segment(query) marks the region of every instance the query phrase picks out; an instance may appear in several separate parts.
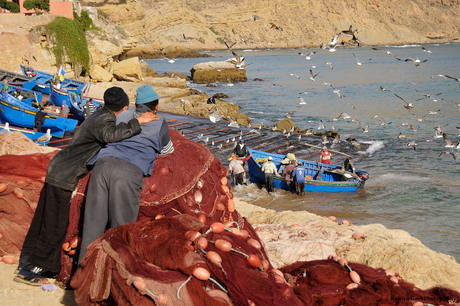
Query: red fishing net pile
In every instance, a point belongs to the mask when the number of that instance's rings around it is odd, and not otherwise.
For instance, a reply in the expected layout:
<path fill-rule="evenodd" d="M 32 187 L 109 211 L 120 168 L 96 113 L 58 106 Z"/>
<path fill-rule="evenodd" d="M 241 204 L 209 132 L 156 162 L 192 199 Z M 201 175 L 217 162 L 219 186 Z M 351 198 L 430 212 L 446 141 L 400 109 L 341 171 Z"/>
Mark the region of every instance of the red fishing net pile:
<path fill-rule="evenodd" d="M 389 279 L 384 270 L 353 263 L 342 265 L 333 260 L 299 262 L 279 270 L 273 269 L 254 229 L 235 209 L 227 178 L 227 169 L 203 146 L 190 141 L 171 130 L 171 136 L 175 149 L 174 154 L 157 158 L 152 176 L 145 179 L 141 197 L 141 207 L 138 221 L 106 231 L 104 235 L 90 245 L 81 266 L 76 271 L 77 249 L 62 253 L 62 269 L 57 279 L 65 285 L 71 285 L 75 290 L 75 299 L 80 304 L 149 305 L 153 304 L 186 305 L 340 305 L 372 304 L 377 305 L 410 305 L 416 300 L 436 305 L 447 304 L 449 300 L 460 301 L 460 293 L 451 290 L 440 288 L 420 290 L 398 278 Z M 0 156 L 0 178 L 10 185 L 25 177 L 30 179 L 29 185 L 34 195 L 27 201 L 36 203 L 44 174 L 51 155 L 35 155 L 31 156 Z M 5 224 L 14 223 L 23 224 L 13 238 L 18 249 L 26 233 L 26 225 L 32 218 L 33 205 L 24 205 L 25 200 L 10 194 L 0 193 L 0 209 L 18 207 L 15 213 L 3 213 L 0 218 L 1 244 L 5 236 Z M 81 212 L 84 207 L 85 192 L 88 176 L 79 182 L 77 194 L 72 199 L 69 225 L 66 242 L 72 242 L 81 235 Z M 354 289 L 347 289 L 348 284 L 357 283 Z M 8 246 L 0 244 L 1 249 Z M 356 281 L 356 272 L 360 279 Z"/>

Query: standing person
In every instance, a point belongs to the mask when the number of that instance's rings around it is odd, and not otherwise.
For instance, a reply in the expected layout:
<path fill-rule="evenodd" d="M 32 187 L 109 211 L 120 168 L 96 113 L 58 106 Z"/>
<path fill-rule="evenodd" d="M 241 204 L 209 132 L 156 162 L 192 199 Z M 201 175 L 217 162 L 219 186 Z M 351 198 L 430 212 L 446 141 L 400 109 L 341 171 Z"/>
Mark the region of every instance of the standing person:
<path fill-rule="evenodd" d="M 332 153 L 330 153 L 326 146 L 323 146 L 320 159 L 320 162 L 324 164 L 330 164 L 331 162 Z"/>
<path fill-rule="evenodd" d="M 90 116 L 95 112 L 96 108 L 94 104 L 92 99 L 90 98 L 86 103 L 83 108 L 84 116 L 85 120 L 86 119 Z"/>
<path fill-rule="evenodd" d="M 231 173 L 232 179 L 234 185 L 243 185 L 244 181 L 245 171 L 244 166 L 244 162 L 250 159 L 252 155 L 252 154 L 242 159 L 239 159 L 235 153 L 232 153 L 231 160 L 229 164 L 229 172 Z"/>
<path fill-rule="evenodd" d="M 302 165 L 300 165 L 296 167 L 293 172 L 294 182 L 295 180 L 296 191 L 297 195 L 304 195 L 305 193 L 304 186 L 305 188 L 305 168 L 302 167 Z"/>
<path fill-rule="evenodd" d="M 233 151 L 236 155 L 238 158 L 242 158 L 246 157 L 247 153 L 247 148 L 244 142 L 244 139 L 240 139 L 238 144 L 235 147 Z"/>
<path fill-rule="evenodd" d="M 296 167 L 296 160 L 291 160 L 289 165 L 284 169 L 282 175 L 284 178 L 288 187 L 288 190 L 293 193 L 296 191 L 295 184 L 295 183 L 293 180 L 293 172 Z"/>
<path fill-rule="evenodd" d="M 41 128 L 45 121 L 46 114 L 43 107 L 40 107 L 38 112 L 36 113 L 34 121 L 34 130 L 38 132 L 41 132 Z"/>
<path fill-rule="evenodd" d="M 69 109 L 69 108 L 65 100 L 64 100 L 62 104 L 60 115 L 62 117 L 66 118 L 68 117 Z"/>
<path fill-rule="evenodd" d="M 77 129 L 70 144 L 53 157 L 48 166 L 44 185 L 41 191 L 37 207 L 22 248 L 19 265 L 19 273 L 14 279 L 15 281 L 38 286 L 48 283 L 45 276 L 58 274 L 60 270 L 60 263 L 61 247 L 66 235 L 69 218 L 70 199 L 79 179 L 85 176 L 88 172 L 86 165 L 93 157 L 106 143 L 119 141 L 140 133 L 140 125 L 155 120 L 159 120 L 157 116 L 151 113 L 146 113 L 126 123 L 115 124 L 116 116 L 122 111 L 128 108 L 129 99 L 126 93 L 120 87 L 111 87 L 104 92 L 105 107 L 94 114 Z"/>
<path fill-rule="evenodd" d="M 343 171 L 348 171 L 353 173 L 354 175 L 355 173 L 355 168 L 350 158 L 346 158 L 343 163 L 342 168 Z"/>
<path fill-rule="evenodd" d="M 275 165 L 272 161 L 272 156 L 268 156 L 268 161 L 263 164 L 262 169 L 263 174 L 264 172 L 265 184 L 266 188 L 268 192 L 273 192 L 274 190 L 274 175 L 280 176 L 279 175 Z"/>
<path fill-rule="evenodd" d="M 159 121 L 153 121 L 143 125 L 141 133 L 130 138 L 114 143 L 107 144 L 89 164 L 95 164 L 88 185 L 84 216 L 81 248 L 79 258 L 79 264 L 85 255 L 87 246 L 103 234 L 106 227 L 112 228 L 137 220 L 139 210 L 140 194 L 143 184 L 143 178 L 151 176 L 156 158 L 160 154 L 170 154 L 175 150 L 170 139 L 168 125 L 162 117 Z M 136 110 L 126 110 L 117 117 L 117 123 L 128 122 L 143 113 L 149 112 L 154 114 L 158 112 L 159 96 L 149 84 L 137 88 L 136 105 Z"/>

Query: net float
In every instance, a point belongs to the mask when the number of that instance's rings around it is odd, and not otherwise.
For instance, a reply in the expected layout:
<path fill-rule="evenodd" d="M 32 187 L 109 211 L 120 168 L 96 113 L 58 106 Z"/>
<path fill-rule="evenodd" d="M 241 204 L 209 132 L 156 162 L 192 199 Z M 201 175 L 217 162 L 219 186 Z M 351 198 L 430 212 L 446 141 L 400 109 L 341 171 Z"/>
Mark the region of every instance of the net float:
<path fill-rule="evenodd" d="M 385 273 L 387 277 L 396 276 L 396 273 L 392 270 L 385 270 Z"/>
<path fill-rule="evenodd" d="M 221 180 L 221 184 L 223 185 L 227 185 L 228 184 L 228 180 L 227 177 L 222 177 Z"/>
<path fill-rule="evenodd" d="M 329 216 L 328 219 L 335 222 L 336 220 L 337 222 L 337 217 L 333 216 Z"/>
<path fill-rule="evenodd" d="M 347 220 L 342 220 L 341 223 L 341 225 L 350 225 L 350 222 Z"/>
<path fill-rule="evenodd" d="M 196 244 L 203 249 L 206 249 L 208 245 L 208 241 L 205 237 L 201 237 L 197 240 Z"/>
<path fill-rule="evenodd" d="M 335 256 L 333 255 L 329 255 L 328 258 L 328 260 L 333 260 Z"/>
<path fill-rule="evenodd" d="M 239 236 L 240 234 L 240 230 L 237 228 L 231 228 L 231 232 L 236 235 Z"/>
<path fill-rule="evenodd" d="M 221 239 L 217 239 L 215 242 L 215 246 L 220 250 L 225 252 L 229 252 L 232 248 L 232 244 L 229 242 L 225 240 Z"/>
<path fill-rule="evenodd" d="M 358 282 L 359 284 L 361 280 L 359 274 L 355 271 L 351 271 L 349 274 L 350 277 L 353 282 L 358 284 Z"/>
<path fill-rule="evenodd" d="M 24 193 L 22 189 L 20 188 L 14 188 L 13 192 L 15 196 L 19 199 L 22 199 L 24 197 Z"/>
<path fill-rule="evenodd" d="M 256 255 L 252 254 L 250 254 L 247 258 L 247 260 L 252 267 L 257 268 L 261 266 L 261 264 L 260 260 Z"/>
<path fill-rule="evenodd" d="M 229 193 L 229 189 L 228 186 L 224 185 L 222 185 L 221 188 L 221 192 L 222 194 L 226 194 Z"/>
<path fill-rule="evenodd" d="M 196 203 L 200 204 L 203 198 L 201 191 L 197 190 L 194 194 L 194 199 Z"/>
<path fill-rule="evenodd" d="M 158 297 L 158 302 L 161 304 L 168 304 L 168 302 L 169 300 L 167 295 L 163 294 L 159 294 Z"/>
<path fill-rule="evenodd" d="M 208 280 L 210 276 L 210 272 L 207 270 L 201 267 L 198 267 L 194 269 L 192 274 L 198 279 L 203 281 Z"/>
<path fill-rule="evenodd" d="M 224 194 L 220 194 L 219 197 L 219 201 L 223 203 L 225 203 L 227 200 L 227 196 Z"/>
<path fill-rule="evenodd" d="M 152 193 L 157 189 L 157 184 L 153 183 L 150 188 L 149 190 L 151 194 Z"/>
<path fill-rule="evenodd" d="M 273 274 L 278 275 L 282 277 L 284 280 L 284 274 L 278 269 L 273 269 L 271 270 Z"/>
<path fill-rule="evenodd" d="M 364 235 L 361 233 L 353 233 L 352 238 L 355 240 L 360 240 L 364 238 Z"/>
<path fill-rule="evenodd" d="M 214 264 L 219 266 L 222 262 L 222 260 L 221 256 L 217 253 L 213 251 L 209 251 L 208 253 L 207 251 L 206 257 Z"/>
<path fill-rule="evenodd" d="M 8 185 L 4 183 L 0 183 L 0 193 L 4 192 L 8 187 Z"/>
<path fill-rule="evenodd" d="M 227 204 L 227 208 L 230 213 L 234 212 L 235 210 L 235 204 L 233 200 L 234 199 L 228 199 Z"/>
<path fill-rule="evenodd" d="M 269 262 L 266 260 L 264 259 L 261 261 L 262 271 L 267 271 L 269 267 Z"/>
<path fill-rule="evenodd" d="M 162 168 L 161 168 L 159 172 L 160 172 L 161 175 L 165 175 L 169 173 L 169 169 L 165 167 L 164 167 Z"/>
<path fill-rule="evenodd" d="M 163 214 L 159 214 L 155 216 L 155 220 L 158 220 L 163 218 L 166 216 Z"/>
<path fill-rule="evenodd" d="M 346 289 L 351 290 L 357 288 L 358 288 L 359 284 L 358 286 L 358 283 L 351 283 L 347 285 L 346 288 Z"/>
<path fill-rule="evenodd" d="M 393 283 L 397 284 L 399 283 L 399 279 L 395 276 L 391 276 L 390 279 L 390 281 L 395 282 Z"/>
<path fill-rule="evenodd" d="M 248 238 L 249 236 L 249 232 L 247 230 L 241 229 L 240 230 L 240 236 L 244 239 Z"/>
<path fill-rule="evenodd" d="M 69 242 L 64 242 L 62 246 L 62 248 L 65 252 L 69 252 L 71 249 Z"/>
<path fill-rule="evenodd" d="M 214 222 L 216 223 L 211 224 L 210 229 L 211 229 L 213 233 L 220 233 L 224 232 L 225 229 L 224 224 L 223 224 L 219 222 Z"/>
<path fill-rule="evenodd" d="M 196 184 L 196 188 L 200 189 L 204 186 L 204 182 L 200 179 L 201 180 L 198 180 Z"/>
<path fill-rule="evenodd" d="M 195 231 L 187 231 L 185 234 L 186 239 L 189 241 L 194 241 L 202 235 L 199 232 Z"/>
<path fill-rule="evenodd" d="M 13 264 L 14 262 L 14 261 L 13 257 L 9 256 L 3 256 L 2 259 L 3 262 L 7 264 Z"/>
<path fill-rule="evenodd" d="M 26 187 L 28 184 L 29 183 L 24 180 L 20 180 L 16 182 L 18 183 L 17 184 L 22 187 Z"/>
<path fill-rule="evenodd" d="M 337 262 L 342 266 L 348 265 L 348 260 L 344 259 L 341 259 Z"/>
<path fill-rule="evenodd" d="M 144 292 L 146 287 L 145 280 L 143 278 L 136 276 L 134 277 L 133 278 L 133 284 L 139 292 Z"/>
<path fill-rule="evenodd" d="M 75 249 L 71 249 L 67 254 L 70 256 L 76 255 L 74 254 L 76 253 Z"/>
<path fill-rule="evenodd" d="M 218 202 L 216 205 L 216 210 L 220 211 L 224 211 L 225 209 L 225 204 L 221 203 L 223 202 Z"/>
<path fill-rule="evenodd" d="M 199 221 L 200 221 L 205 224 L 206 222 L 206 215 L 202 213 L 199 213 L 197 217 Z"/>
<path fill-rule="evenodd" d="M 247 243 L 252 246 L 258 249 L 261 249 L 261 244 L 255 239 L 251 238 L 247 240 Z"/>
<path fill-rule="evenodd" d="M 80 242 L 78 237 L 75 237 L 70 243 L 70 247 L 75 249 L 75 247 L 76 249 L 79 243 Z"/>

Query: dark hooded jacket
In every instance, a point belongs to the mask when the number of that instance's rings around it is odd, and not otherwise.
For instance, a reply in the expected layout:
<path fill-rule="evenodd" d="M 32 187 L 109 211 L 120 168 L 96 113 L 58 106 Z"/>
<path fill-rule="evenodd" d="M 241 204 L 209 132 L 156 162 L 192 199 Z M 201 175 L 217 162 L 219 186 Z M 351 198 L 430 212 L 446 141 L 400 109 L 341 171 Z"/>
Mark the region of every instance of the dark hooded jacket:
<path fill-rule="evenodd" d="M 130 120 L 129 122 L 116 125 L 116 117 L 114 113 L 106 107 L 94 112 L 88 119 L 86 119 L 76 131 L 69 145 L 63 149 L 52 159 L 47 168 L 46 183 L 65 190 L 74 191 L 79 179 L 85 176 L 88 172 L 87 163 L 107 143 L 119 141 L 140 133 L 141 129 L 137 119 Z"/>

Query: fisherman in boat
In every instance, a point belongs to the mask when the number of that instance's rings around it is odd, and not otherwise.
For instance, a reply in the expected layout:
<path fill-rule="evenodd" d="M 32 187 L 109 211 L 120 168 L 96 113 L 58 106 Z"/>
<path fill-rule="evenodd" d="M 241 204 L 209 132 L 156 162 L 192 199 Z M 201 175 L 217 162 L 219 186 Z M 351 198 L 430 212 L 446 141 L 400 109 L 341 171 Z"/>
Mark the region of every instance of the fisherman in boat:
<path fill-rule="evenodd" d="M 343 163 L 342 166 L 342 170 L 344 171 L 348 171 L 354 173 L 352 174 L 356 174 L 355 172 L 355 168 L 352 162 L 351 163 L 351 158 L 346 158 Z"/>
<path fill-rule="evenodd" d="M 46 114 L 43 107 L 40 107 L 38 112 L 36 113 L 34 121 L 34 130 L 38 132 L 41 132 L 41 128 L 45 121 L 45 118 Z"/>
<path fill-rule="evenodd" d="M 238 144 L 235 147 L 233 151 L 236 155 L 238 158 L 242 158 L 246 157 L 247 153 L 247 148 L 244 142 L 244 139 L 240 139 Z"/>
<path fill-rule="evenodd" d="M 330 164 L 331 162 L 331 157 L 334 156 L 330 152 L 326 146 L 323 146 L 321 153 L 320 160 L 321 163 L 326 164 Z"/>

